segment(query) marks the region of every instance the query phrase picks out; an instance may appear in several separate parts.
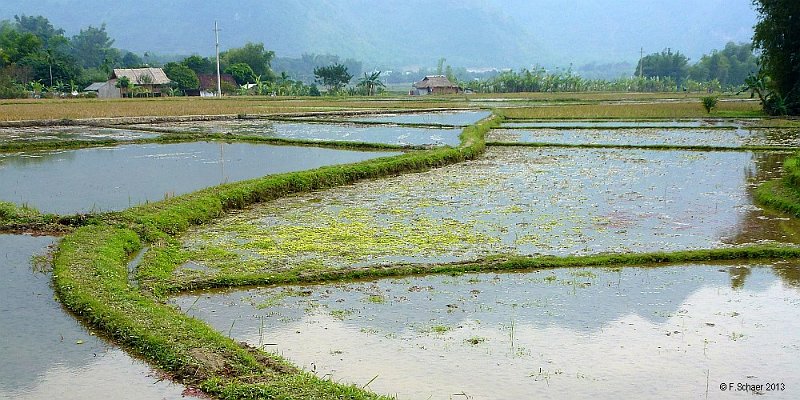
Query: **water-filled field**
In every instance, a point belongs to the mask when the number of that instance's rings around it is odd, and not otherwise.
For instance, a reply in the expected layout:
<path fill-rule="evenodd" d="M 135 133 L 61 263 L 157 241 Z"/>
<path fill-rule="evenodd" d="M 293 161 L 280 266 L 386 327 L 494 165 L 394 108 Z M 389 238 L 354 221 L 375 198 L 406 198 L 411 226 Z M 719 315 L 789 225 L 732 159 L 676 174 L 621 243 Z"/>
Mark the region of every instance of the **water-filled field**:
<path fill-rule="evenodd" d="M 795 242 L 796 221 L 763 210 L 752 203 L 751 190 L 756 184 L 779 175 L 784 153 L 718 152 L 543 148 L 490 148 L 482 159 L 418 174 L 412 174 L 281 199 L 253 207 L 192 231 L 183 239 L 193 261 L 177 272 L 187 279 L 196 274 L 212 275 L 234 271 L 275 272 L 303 268 L 351 268 L 393 263 L 439 263 L 472 260 L 495 254 L 545 255 L 582 255 L 606 252 L 649 252 L 723 247 L 768 242 Z"/>
<path fill-rule="evenodd" d="M 259 120 L 235 120 L 201 121 L 159 124 L 154 126 L 147 124 L 148 129 L 193 133 L 214 133 L 230 135 L 251 136 L 285 139 L 320 141 L 340 141 L 389 144 L 398 145 L 449 145 L 454 146 L 459 143 L 460 129 L 452 128 L 426 128 L 420 127 L 359 125 L 354 123 L 330 123 L 288 122 L 257 119 Z M 138 125 L 131 125 L 132 129 Z"/>
<path fill-rule="evenodd" d="M 51 285 L 51 276 L 45 256 L 56 238 L 15 235 L 0 235 L 0 330 L 0 392 L 0 399 L 106 399 L 112 394 L 117 399 L 180 399 L 184 387 L 165 379 L 143 362 L 130 357 L 121 349 L 110 344 L 85 327 L 65 311 L 55 298 Z"/>
<path fill-rule="evenodd" d="M 52 127 L 0 128 L 0 144 L 19 143 L 52 142 L 71 140 L 85 141 L 116 140 L 120 141 L 152 138 L 159 135 L 154 133 L 129 129 L 104 128 L 85 126 L 54 126 Z"/>
<path fill-rule="evenodd" d="M 598 394 L 618 393 L 620 397 L 662 397 L 666 387 L 671 398 L 718 398 L 720 382 L 786 382 L 786 391 L 760 393 L 776 399 L 794 398 L 789 385 L 800 372 L 800 338 L 795 334 L 800 327 L 800 276 L 797 264 L 746 264 L 682 265 L 652 268 L 594 268 L 545 270 L 523 273 L 418 277 L 314 286 L 299 286 L 183 295 L 174 301 L 185 311 L 206 321 L 235 339 L 283 355 L 304 368 L 328 379 L 366 385 L 376 393 L 396 395 L 401 399 L 597 398 Z"/>
<path fill-rule="evenodd" d="M 711 146 L 724 147 L 765 146 L 800 147 L 800 130 L 770 129 L 697 129 L 663 128 L 591 129 L 580 129 L 569 128 L 565 129 L 494 129 L 487 137 L 487 141 L 511 143 L 543 143 L 577 145 L 597 144 L 606 145 L 644 146 L 651 145 L 684 146 Z"/>
<path fill-rule="evenodd" d="M 195 143 L 128 145 L 88 149 L 0 154 L 0 200 L 31 206 L 45 212 L 66 213 L 119 210 L 149 201 L 156 201 L 216 185 L 278 173 L 311 169 L 327 165 L 350 163 L 399 153 L 351 151 L 308 147 L 277 146 L 236 143 L 193 142 Z"/>

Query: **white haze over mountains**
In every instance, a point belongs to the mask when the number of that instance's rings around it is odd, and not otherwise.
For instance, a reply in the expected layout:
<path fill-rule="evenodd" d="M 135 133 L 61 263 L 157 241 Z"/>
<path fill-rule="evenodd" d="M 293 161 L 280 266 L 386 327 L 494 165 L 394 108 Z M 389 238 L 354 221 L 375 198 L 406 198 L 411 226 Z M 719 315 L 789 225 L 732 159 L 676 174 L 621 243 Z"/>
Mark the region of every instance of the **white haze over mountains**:
<path fill-rule="evenodd" d="M 115 46 L 140 53 L 212 55 L 214 48 L 212 27 L 215 19 L 220 22 L 222 49 L 240 46 L 247 42 L 262 42 L 281 57 L 296 57 L 304 53 L 327 53 L 365 61 L 365 67 L 398 66 L 435 66 L 438 58 L 446 58 L 448 64 L 470 68 L 493 67 L 518 67 L 535 65 L 562 66 L 593 63 L 637 62 L 641 47 L 647 54 L 667 48 L 681 51 L 693 61 L 714 49 L 721 49 L 729 41 L 749 43 L 757 17 L 749 0 L 252 0 L 230 1 L 192 0 L 119 0 L 112 2 L 96 0 L 3 0 L 0 4 L 0 19 L 12 19 L 15 14 L 43 15 L 70 35 L 89 25 L 98 26 L 105 22 Z"/>

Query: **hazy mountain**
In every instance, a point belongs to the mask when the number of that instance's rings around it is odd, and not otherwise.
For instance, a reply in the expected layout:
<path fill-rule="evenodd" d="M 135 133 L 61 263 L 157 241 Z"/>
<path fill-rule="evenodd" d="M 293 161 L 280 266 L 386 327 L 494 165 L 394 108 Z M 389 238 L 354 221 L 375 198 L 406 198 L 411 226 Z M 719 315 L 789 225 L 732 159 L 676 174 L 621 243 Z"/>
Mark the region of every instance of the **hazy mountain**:
<path fill-rule="evenodd" d="M 220 39 L 223 49 L 243 45 L 246 41 L 261 42 L 281 56 L 298 56 L 303 53 L 329 53 L 365 61 L 365 66 L 378 65 L 432 66 L 443 56 L 449 64 L 471 67 L 516 67 L 536 64 L 553 65 L 637 61 L 641 46 L 649 53 L 668 47 L 682 51 L 694 60 L 714 48 L 722 48 L 727 41 L 749 41 L 756 16 L 748 0 L 401 0 L 244 0 L 233 2 L 198 0 L 120 0 L 113 2 L 94 0 L 3 0 L 0 4 L 0 19 L 10 19 L 16 14 L 43 15 L 72 35 L 85 26 L 106 23 L 109 34 L 116 39 L 115 46 L 138 52 L 146 51 L 170 54 L 212 54 L 214 49 L 213 22 L 218 19 L 221 29 Z"/>

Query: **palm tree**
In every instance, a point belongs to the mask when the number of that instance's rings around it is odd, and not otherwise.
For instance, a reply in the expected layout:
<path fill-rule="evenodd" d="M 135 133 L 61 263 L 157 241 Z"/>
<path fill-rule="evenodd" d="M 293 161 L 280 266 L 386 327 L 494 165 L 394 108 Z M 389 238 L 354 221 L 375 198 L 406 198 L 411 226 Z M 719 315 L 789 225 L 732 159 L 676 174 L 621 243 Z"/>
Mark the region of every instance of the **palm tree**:
<path fill-rule="evenodd" d="M 364 77 L 359 80 L 357 86 L 363 88 L 366 95 L 371 96 L 376 93 L 378 89 L 385 88 L 385 84 L 379 79 L 381 72 L 382 71 L 378 71 L 371 74 L 364 73 Z"/>

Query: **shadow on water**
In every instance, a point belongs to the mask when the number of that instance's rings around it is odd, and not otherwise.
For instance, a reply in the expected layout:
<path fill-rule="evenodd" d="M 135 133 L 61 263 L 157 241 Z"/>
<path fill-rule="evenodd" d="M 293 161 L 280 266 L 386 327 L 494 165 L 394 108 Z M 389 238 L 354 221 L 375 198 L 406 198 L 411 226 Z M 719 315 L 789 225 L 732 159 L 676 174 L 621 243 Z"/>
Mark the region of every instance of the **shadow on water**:
<path fill-rule="evenodd" d="M 0 361 L 0 398 L 21 399 L 106 399 L 113 393 L 114 398 L 127 399 L 180 399 L 183 387 L 160 379 L 145 363 L 131 358 L 118 348 L 95 336 L 61 308 L 50 286 L 51 275 L 48 271 L 32 267 L 31 257 L 45 255 L 49 246 L 56 242 L 56 238 L 16 235 L 0 235 Z"/>
<path fill-rule="evenodd" d="M 196 143 L 133 145 L 50 152 L 8 154 L 0 157 L 0 199 L 34 207 L 44 212 L 65 213 L 118 210 L 149 201 L 156 201 L 215 185 L 273 174 L 317 168 L 322 166 L 356 162 L 400 153 L 350 151 L 309 147 L 277 146 L 238 143 L 226 144 L 222 143 L 194 142 Z"/>

